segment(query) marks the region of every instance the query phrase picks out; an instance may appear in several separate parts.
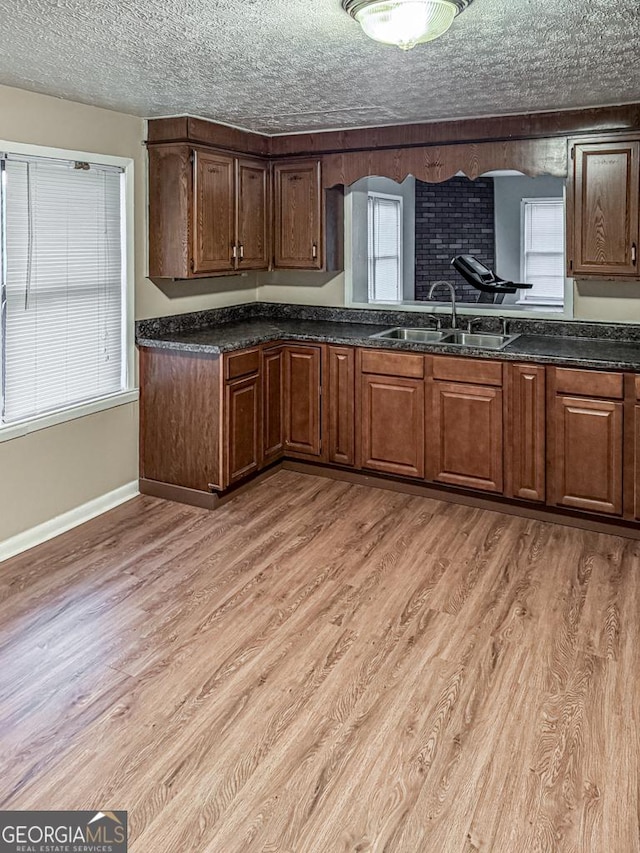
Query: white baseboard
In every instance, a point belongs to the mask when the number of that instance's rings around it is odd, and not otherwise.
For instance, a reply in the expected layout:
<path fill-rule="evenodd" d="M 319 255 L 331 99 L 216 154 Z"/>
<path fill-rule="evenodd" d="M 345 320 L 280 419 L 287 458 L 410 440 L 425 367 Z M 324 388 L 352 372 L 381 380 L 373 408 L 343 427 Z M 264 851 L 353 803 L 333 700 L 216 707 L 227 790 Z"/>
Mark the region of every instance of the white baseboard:
<path fill-rule="evenodd" d="M 131 499 L 139 494 L 138 481 L 136 480 L 52 519 L 0 543 L 0 562 L 41 544 Z"/>

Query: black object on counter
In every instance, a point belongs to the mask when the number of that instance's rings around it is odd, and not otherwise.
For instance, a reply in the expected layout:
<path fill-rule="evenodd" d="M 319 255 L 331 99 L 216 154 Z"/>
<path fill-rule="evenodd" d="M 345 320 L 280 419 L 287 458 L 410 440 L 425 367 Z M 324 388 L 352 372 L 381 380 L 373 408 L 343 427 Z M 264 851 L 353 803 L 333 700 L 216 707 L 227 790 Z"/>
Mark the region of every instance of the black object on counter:
<path fill-rule="evenodd" d="M 495 294 L 514 294 L 520 289 L 531 289 L 533 284 L 515 283 L 497 277 L 495 273 L 483 264 L 475 257 L 471 255 L 460 255 L 453 258 L 451 264 L 465 279 L 469 283 L 481 292 Z"/>

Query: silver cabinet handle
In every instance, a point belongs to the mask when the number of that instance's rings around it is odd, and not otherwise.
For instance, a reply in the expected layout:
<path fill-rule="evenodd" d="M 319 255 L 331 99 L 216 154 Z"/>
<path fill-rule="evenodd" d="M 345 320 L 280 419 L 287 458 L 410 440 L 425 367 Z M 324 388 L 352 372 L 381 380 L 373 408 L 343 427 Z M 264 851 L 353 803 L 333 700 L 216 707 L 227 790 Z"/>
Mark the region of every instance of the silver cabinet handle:
<path fill-rule="evenodd" d="M 236 244 L 233 244 L 232 249 L 232 258 L 233 260 L 237 259 L 237 248 Z"/>
<path fill-rule="evenodd" d="M 637 247 L 635 243 L 633 243 L 631 249 L 631 255 L 632 263 L 635 265 L 637 262 Z"/>
<path fill-rule="evenodd" d="M 317 259 L 318 253 L 317 244 L 314 242 L 312 246 L 312 257 L 313 259 Z"/>
<path fill-rule="evenodd" d="M 240 244 L 239 247 L 239 258 L 241 261 L 244 260 L 244 248 L 243 244 Z"/>

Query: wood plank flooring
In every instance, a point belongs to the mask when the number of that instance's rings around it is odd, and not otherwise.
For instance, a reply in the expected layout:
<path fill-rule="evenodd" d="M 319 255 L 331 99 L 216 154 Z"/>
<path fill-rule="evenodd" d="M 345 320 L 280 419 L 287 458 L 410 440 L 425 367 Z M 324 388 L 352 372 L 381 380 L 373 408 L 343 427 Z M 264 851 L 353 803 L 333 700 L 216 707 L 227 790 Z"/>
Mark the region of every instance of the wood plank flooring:
<path fill-rule="evenodd" d="M 640 542 L 282 470 L 213 513 L 143 496 L 0 567 L 0 809 L 128 809 L 132 853 L 356 853 L 442 853 L 564 851 L 575 853 L 640 853 L 640 672 Z"/>

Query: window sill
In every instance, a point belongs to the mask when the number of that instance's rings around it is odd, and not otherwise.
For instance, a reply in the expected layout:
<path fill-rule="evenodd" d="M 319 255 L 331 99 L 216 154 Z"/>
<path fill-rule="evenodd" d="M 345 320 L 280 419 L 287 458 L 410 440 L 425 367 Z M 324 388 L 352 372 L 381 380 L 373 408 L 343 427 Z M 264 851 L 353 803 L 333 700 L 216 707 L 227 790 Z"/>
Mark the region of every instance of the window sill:
<path fill-rule="evenodd" d="M 139 389 L 133 389 L 79 405 L 12 424 L 0 426 L 0 443 L 22 437 L 32 433 L 107 410 L 132 403 L 139 399 Z"/>

